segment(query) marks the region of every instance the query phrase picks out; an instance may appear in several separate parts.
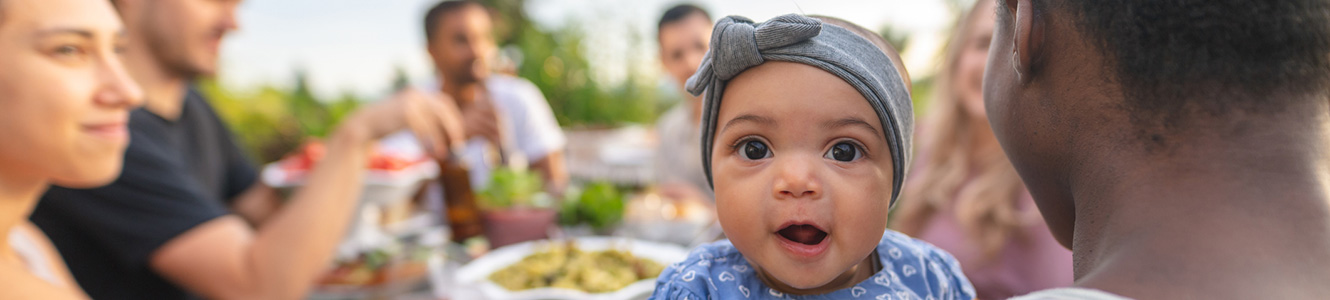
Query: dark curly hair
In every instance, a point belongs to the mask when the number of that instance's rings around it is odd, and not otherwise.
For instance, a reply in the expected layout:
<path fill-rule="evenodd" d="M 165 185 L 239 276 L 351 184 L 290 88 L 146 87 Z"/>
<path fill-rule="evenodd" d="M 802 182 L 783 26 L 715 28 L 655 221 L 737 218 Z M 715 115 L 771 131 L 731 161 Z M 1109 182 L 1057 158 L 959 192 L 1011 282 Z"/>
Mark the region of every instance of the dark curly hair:
<path fill-rule="evenodd" d="M 1035 11 L 1054 10 L 1070 13 L 1078 30 L 1102 51 L 1111 70 L 1105 75 L 1120 84 L 1127 99 L 1127 108 L 1135 114 L 1165 117 L 1163 125 L 1168 126 L 1189 112 L 1201 112 L 1219 116 L 1236 109 L 1252 112 L 1275 111 L 1287 106 L 1269 94 L 1295 95 L 1330 91 L 1330 0 L 1032 0 Z M 1011 19 L 1004 1 L 998 0 L 999 18 L 1005 22 Z"/>

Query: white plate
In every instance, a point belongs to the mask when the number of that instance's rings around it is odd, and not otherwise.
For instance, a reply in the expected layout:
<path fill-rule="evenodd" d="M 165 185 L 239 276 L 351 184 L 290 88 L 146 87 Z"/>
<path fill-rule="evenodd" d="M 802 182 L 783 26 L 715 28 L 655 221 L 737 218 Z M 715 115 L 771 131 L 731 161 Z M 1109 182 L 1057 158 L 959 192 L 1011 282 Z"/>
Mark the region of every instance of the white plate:
<path fill-rule="evenodd" d="M 477 287 L 486 298 L 492 300 L 561 299 L 618 300 L 645 298 L 654 290 L 656 278 L 643 279 L 615 292 L 592 294 L 576 290 L 556 288 L 544 288 L 519 291 L 510 291 L 488 280 L 490 274 L 515 263 L 537 251 L 543 250 L 552 243 L 563 243 L 558 241 L 543 240 L 522 243 L 499 248 L 475 260 L 458 270 L 457 279 L 461 285 Z M 588 251 L 615 249 L 625 250 L 638 257 L 652 260 L 666 266 L 685 260 L 689 252 L 681 246 L 628 239 L 608 237 L 584 237 L 573 240 L 580 249 Z"/>

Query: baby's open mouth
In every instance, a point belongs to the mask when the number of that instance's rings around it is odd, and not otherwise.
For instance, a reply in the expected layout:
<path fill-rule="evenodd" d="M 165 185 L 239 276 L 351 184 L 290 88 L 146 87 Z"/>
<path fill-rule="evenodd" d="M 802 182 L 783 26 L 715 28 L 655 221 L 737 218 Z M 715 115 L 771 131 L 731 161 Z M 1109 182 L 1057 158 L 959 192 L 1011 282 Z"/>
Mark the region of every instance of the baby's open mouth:
<path fill-rule="evenodd" d="M 819 244 L 825 239 L 828 234 L 812 225 L 799 224 L 797 225 L 791 225 L 777 231 L 778 234 L 788 240 L 807 245 L 815 245 Z"/>

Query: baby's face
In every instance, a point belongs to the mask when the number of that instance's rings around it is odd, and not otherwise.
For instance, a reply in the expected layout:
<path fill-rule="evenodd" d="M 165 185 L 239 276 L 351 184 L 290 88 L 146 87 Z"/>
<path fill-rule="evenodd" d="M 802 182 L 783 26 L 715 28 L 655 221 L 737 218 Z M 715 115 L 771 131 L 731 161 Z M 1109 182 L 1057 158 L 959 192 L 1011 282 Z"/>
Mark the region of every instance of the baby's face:
<path fill-rule="evenodd" d="M 771 61 L 745 71 L 731 81 L 723 94 L 712 153 L 712 165 L 719 218 L 725 232 L 738 250 L 762 272 L 792 288 L 803 290 L 817 290 L 845 274 L 869 255 L 884 233 L 892 187 L 893 161 L 878 118 L 865 98 L 843 80 L 818 68 L 802 64 Z"/>

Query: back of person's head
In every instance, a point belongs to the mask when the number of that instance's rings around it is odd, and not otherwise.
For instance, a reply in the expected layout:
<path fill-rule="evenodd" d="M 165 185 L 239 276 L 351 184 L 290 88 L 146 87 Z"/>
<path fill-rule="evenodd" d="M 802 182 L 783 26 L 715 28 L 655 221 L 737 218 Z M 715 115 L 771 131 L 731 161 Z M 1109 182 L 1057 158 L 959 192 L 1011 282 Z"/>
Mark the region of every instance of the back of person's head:
<path fill-rule="evenodd" d="M 447 0 L 440 2 L 427 11 L 426 15 L 423 22 L 424 30 L 427 41 L 431 41 L 435 38 L 434 34 L 437 29 L 439 22 L 447 15 L 468 7 L 479 7 L 484 8 L 484 4 L 471 0 Z"/>
<path fill-rule="evenodd" d="M 1299 101 L 1300 97 L 1271 96 L 1330 92 L 1330 1 L 1314 0 L 1032 0 L 1035 10 L 1061 10 L 1071 15 L 1078 30 L 1101 51 L 1108 66 L 1104 75 L 1120 86 L 1127 99 L 1126 108 L 1134 117 L 1168 124 L 1205 114 L 1220 117 L 1238 111 L 1249 113 L 1276 111 L 1288 105 L 1280 101 Z M 1010 13 L 999 13 L 999 18 L 1010 19 Z M 1001 11 L 1005 11 L 1005 1 L 998 1 Z"/>
<path fill-rule="evenodd" d="M 686 18 L 698 13 L 707 20 L 711 20 L 710 14 L 702 8 L 696 5 L 684 3 L 682 4 L 678 4 L 666 10 L 660 18 L 657 24 L 657 32 L 659 33 L 661 29 L 667 25 L 684 20 Z"/>

